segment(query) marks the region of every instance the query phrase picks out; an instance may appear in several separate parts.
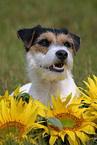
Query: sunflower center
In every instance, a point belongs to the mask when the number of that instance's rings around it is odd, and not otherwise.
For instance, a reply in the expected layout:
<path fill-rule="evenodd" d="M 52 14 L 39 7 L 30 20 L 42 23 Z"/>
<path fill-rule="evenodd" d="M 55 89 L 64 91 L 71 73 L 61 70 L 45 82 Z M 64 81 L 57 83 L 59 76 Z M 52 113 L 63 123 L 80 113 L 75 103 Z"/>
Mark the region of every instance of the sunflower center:
<path fill-rule="evenodd" d="M 20 135 L 21 137 L 21 135 L 24 131 L 25 127 L 26 126 L 18 122 L 14 121 L 10 121 L 10 122 L 4 124 L 0 126 L 0 136 L 2 136 L 2 132 L 5 134 L 7 134 L 11 132 L 12 133 L 16 136 Z"/>
<path fill-rule="evenodd" d="M 60 113 L 62 114 L 58 114 L 54 117 L 58 119 L 59 119 L 62 124 L 64 129 L 68 128 L 69 129 L 73 129 L 74 128 L 75 129 L 79 127 L 81 125 L 82 121 L 82 120 L 73 115 L 69 113 Z"/>

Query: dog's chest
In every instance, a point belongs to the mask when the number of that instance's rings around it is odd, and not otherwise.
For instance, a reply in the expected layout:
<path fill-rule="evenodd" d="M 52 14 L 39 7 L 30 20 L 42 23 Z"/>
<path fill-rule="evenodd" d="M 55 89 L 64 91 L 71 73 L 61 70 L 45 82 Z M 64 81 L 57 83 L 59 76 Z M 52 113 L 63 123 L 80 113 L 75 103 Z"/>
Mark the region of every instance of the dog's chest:
<path fill-rule="evenodd" d="M 76 86 L 72 78 L 69 79 L 61 81 L 51 82 L 37 82 L 36 84 L 34 83 L 33 82 L 29 90 L 29 94 L 32 95 L 35 100 L 36 100 L 40 99 L 40 103 L 41 102 L 45 105 L 47 105 L 47 100 L 49 99 L 51 103 L 51 94 L 55 96 L 56 98 L 57 96 L 57 91 L 59 88 L 61 98 L 63 97 L 67 97 L 72 91 L 72 97 L 77 93 L 76 88 Z"/>

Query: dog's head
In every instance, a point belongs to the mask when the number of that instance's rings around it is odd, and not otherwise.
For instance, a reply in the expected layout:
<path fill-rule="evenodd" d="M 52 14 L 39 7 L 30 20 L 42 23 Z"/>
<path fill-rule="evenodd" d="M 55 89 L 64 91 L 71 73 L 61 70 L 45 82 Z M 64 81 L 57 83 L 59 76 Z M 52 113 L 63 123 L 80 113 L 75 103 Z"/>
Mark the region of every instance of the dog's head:
<path fill-rule="evenodd" d="M 78 50 L 80 46 L 80 38 L 74 34 L 72 33 L 68 33 L 68 30 L 65 28 L 60 29 L 50 28 L 44 28 L 39 25 L 35 27 L 30 29 L 19 29 L 21 30 L 17 31 L 17 34 L 20 39 L 24 43 L 27 53 L 28 68 L 30 72 L 30 78 L 31 76 L 31 72 L 34 70 L 37 74 L 38 72 L 41 78 L 42 76 L 42 79 L 57 80 L 62 80 L 66 78 L 67 76 L 67 72 L 71 70 L 73 66 L 73 62 L 72 53 L 73 51 L 76 56 L 76 53 Z"/>

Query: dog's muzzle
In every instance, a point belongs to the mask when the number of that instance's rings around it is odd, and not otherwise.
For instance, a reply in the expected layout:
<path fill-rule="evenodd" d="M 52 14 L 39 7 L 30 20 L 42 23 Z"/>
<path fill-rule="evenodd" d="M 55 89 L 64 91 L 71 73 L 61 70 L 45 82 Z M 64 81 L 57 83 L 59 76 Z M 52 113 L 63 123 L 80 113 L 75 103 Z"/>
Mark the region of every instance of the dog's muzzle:
<path fill-rule="evenodd" d="M 57 72 L 64 72 L 64 63 L 67 57 L 68 57 L 68 53 L 64 50 L 58 50 L 56 53 L 56 55 L 59 60 L 58 62 L 54 64 L 49 67 L 44 67 L 45 69 L 49 69 L 50 71 Z M 40 65 L 40 67 L 41 67 L 41 66 Z"/>
<path fill-rule="evenodd" d="M 56 53 L 56 55 L 60 62 L 56 63 L 57 64 L 52 65 L 49 67 L 51 71 L 59 72 L 63 72 L 64 70 L 64 62 L 68 56 L 68 53 L 64 50 L 58 50 Z"/>

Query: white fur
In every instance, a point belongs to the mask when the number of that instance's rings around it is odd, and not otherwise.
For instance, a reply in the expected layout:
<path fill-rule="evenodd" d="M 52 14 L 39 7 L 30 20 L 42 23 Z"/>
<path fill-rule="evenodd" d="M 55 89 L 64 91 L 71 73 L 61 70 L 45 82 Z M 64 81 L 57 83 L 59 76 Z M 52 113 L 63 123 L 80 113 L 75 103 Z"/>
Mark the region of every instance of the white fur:
<path fill-rule="evenodd" d="M 55 96 L 56 98 L 57 94 L 57 89 L 59 89 L 61 97 L 67 97 L 72 91 L 72 99 L 77 92 L 76 88 L 77 88 L 72 77 L 71 71 L 73 66 L 73 62 L 72 53 L 66 47 L 62 46 L 56 44 L 50 46 L 46 55 L 41 53 L 40 52 L 33 55 L 32 55 L 30 51 L 27 54 L 27 67 L 28 75 L 32 83 L 27 84 L 21 87 L 20 91 L 26 90 L 24 91 L 28 93 L 35 99 L 40 99 L 41 102 L 45 105 L 47 105 L 47 102 L 48 98 L 51 102 L 51 94 Z M 65 61 L 64 70 L 64 72 L 55 72 L 48 70 L 50 69 L 45 69 L 45 67 L 48 67 L 52 65 L 57 62 L 59 62 L 59 60 L 55 54 L 57 50 L 64 50 L 68 53 L 68 57 L 67 58 Z"/>

